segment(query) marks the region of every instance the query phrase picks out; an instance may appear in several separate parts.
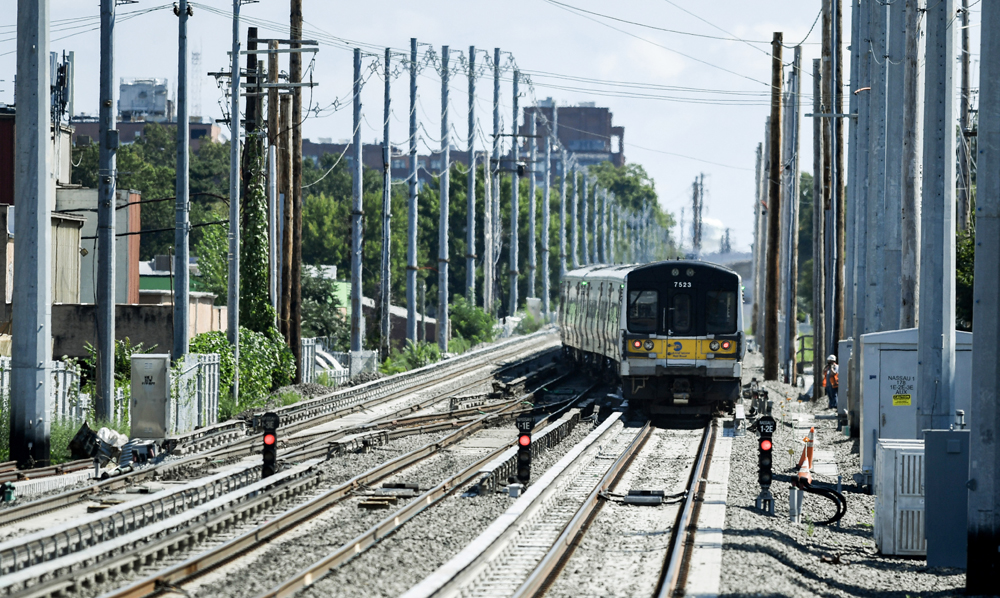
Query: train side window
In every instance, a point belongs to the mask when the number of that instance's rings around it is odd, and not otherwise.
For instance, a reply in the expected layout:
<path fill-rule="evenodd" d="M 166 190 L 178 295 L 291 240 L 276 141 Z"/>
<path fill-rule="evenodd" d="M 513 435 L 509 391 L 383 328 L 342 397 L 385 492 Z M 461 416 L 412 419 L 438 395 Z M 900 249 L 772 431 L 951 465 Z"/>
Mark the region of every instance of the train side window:
<path fill-rule="evenodd" d="M 670 320 L 670 331 L 675 334 L 678 333 L 689 332 L 691 328 L 691 299 L 689 294 L 679 293 L 673 295 L 670 311 L 671 315 Z"/>
<path fill-rule="evenodd" d="M 645 290 L 641 291 L 629 291 L 628 324 L 628 329 L 633 332 L 655 332 L 657 325 L 656 313 L 658 302 L 658 295 L 657 291 L 651 290 Z"/>
<path fill-rule="evenodd" d="M 727 334 L 737 332 L 737 312 L 736 293 L 731 291 L 707 291 L 706 296 L 706 333 L 711 334 Z"/>

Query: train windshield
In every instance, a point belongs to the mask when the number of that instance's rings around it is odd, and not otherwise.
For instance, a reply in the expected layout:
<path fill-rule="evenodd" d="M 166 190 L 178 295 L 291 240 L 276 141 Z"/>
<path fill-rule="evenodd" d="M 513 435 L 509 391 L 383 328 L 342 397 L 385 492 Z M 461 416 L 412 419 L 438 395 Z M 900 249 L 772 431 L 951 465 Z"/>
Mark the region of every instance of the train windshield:
<path fill-rule="evenodd" d="M 691 326 L 691 297 L 687 294 L 674 294 L 672 300 L 672 304 L 670 308 L 670 324 L 669 333 L 675 334 L 690 332 Z"/>
<path fill-rule="evenodd" d="M 706 296 L 706 333 L 711 334 L 728 334 L 737 332 L 737 311 L 736 293 L 731 291 L 707 291 Z"/>
<path fill-rule="evenodd" d="M 638 332 L 655 333 L 657 326 L 656 312 L 658 303 L 658 293 L 653 290 L 644 290 L 642 291 L 630 291 L 629 295 L 628 316 L 628 329 L 632 332 Z"/>

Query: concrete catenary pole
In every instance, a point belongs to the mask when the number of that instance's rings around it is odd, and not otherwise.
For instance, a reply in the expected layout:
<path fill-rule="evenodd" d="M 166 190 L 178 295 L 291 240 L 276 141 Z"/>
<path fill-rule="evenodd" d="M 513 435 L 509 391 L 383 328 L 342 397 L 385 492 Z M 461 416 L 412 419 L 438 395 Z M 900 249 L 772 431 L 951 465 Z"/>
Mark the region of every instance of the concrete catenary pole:
<path fill-rule="evenodd" d="M 363 204 L 362 188 L 363 180 L 363 151 L 361 137 L 361 90 L 362 86 L 361 73 L 361 50 L 355 47 L 353 66 L 353 131 L 351 172 L 352 176 L 351 246 L 350 258 L 351 268 L 351 287 L 350 291 L 351 313 L 350 351 L 359 351 L 363 349 L 362 276 L 362 226 Z"/>
<path fill-rule="evenodd" d="M 959 161 L 958 206 L 957 210 L 958 224 L 958 230 L 965 232 L 970 230 L 971 188 L 972 184 L 971 168 L 970 140 L 967 134 L 971 129 L 971 91 L 970 68 L 971 59 L 970 48 L 969 0 L 961 0 L 961 75 L 961 84 L 959 100 L 960 122 L 961 137 L 959 143 Z"/>
<path fill-rule="evenodd" d="M 304 120 L 302 106 L 302 87 L 294 87 L 292 91 L 292 175 L 290 187 L 293 206 L 293 215 L 291 281 L 292 282 L 289 315 L 289 342 L 296 364 L 295 383 L 302 382 L 302 305 L 301 287 L 302 273 L 303 205 L 302 171 L 303 157 L 302 151 L 303 145 L 302 124 Z M 291 0 L 290 21 L 291 49 L 300 49 L 303 30 L 302 0 Z M 290 56 L 289 77 L 292 83 L 302 83 L 302 53 L 293 51 Z"/>
<path fill-rule="evenodd" d="M 767 292 L 767 280 L 768 264 L 767 259 L 769 214 L 767 205 L 769 189 L 770 163 L 770 116 L 765 121 L 765 131 L 763 149 L 761 186 L 760 190 L 761 202 L 761 250 L 758 274 L 760 279 L 760 298 L 757 324 L 756 341 L 761 351 L 765 345 L 766 334 Z M 683 207 L 682 209 L 682 233 L 683 231 Z M 683 247 L 683 240 L 680 245 Z"/>
<path fill-rule="evenodd" d="M 553 103 L 553 128 L 548 143 L 559 144 L 560 166 L 560 194 L 559 201 L 560 205 L 559 224 L 559 277 L 560 285 L 566 273 L 567 243 L 566 230 L 567 179 L 568 175 L 566 153 L 559 142 L 558 123 L 559 109 L 557 104 Z"/>
<path fill-rule="evenodd" d="M 896 108 L 902 103 L 904 95 L 905 31 L 905 6 L 903 2 L 891 2 L 888 7 L 886 75 L 886 100 L 885 197 L 884 213 L 880 228 L 884 237 L 884 265 L 882 281 L 884 302 L 883 329 L 890 330 L 898 328 L 900 320 L 902 251 L 901 220 L 903 165 L 903 144 L 907 135 L 903 121 L 903 111 Z"/>
<path fill-rule="evenodd" d="M 497 270 L 499 263 L 500 230 L 501 226 L 499 215 L 500 163 L 500 147 L 501 143 L 500 130 L 500 49 L 495 47 L 493 62 L 493 104 L 492 155 L 489 167 L 490 176 L 487 184 L 491 184 L 491 205 L 487 208 L 491 213 L 491 218 L 493 225 L 490 236 L 492 243 L 488 254 L 490 262 L 490 275 L 484 278 L 484 287 L 488 287 L 488 298 L 486 302 L 486 311 L 492 315 L 496 314 L 497 307 L 496 296 L 499 290 L 497 286 Z"/>
<path fill-rule="evenodd" d="M 543 174 L 544 178 L 542 204 L 542 232 L 541 237 L 542 259 L 542 311 L 547 322 L 550 312 L 550 270 L 549 261 L 550 257 L 549 240 L 550 218 L 551 164 L 551 149 L 552 143 L 551 130 L 545 138 L 545 153 Z"/>
<path fill-rule="evenodd" d="M 233 0 L 233 24 L 231 57 L 230 138 L 229 243 L 229 270 L 227 296 L 228 339 L 233 348 L 234 371 L 231 391 L 233 403 L 239 405 L 239 328 L 240 324 L 239 311 L 239 299 L 240 281 L 239 277 L 240 229 L 241 225 L 240 212 L 240 192 L 241 186 L 240 147 L 241 130 L 240 121 L 240 81 L 241 77 L 239 61 L 241 48 L 239 29 L 241 0 Z"/>
<path fill-rule="evenodd" d="M 50 450 L 49 392 L 51 384 L 48 367 L 51 356 L 51 218 L 49 210 L 54 189 L 50 143 L 50 81 L 49 46 L 50 4 L 48 0 L 18 0 L 16 37 L 17 41 L 15 141 L 18 150 L 15 155 L 15 218 L 17 230 L 14 240 L 17 264 L 14 270 L 13 300 L 12 311 L 18 315 L 12 319 L 12 357 L 9 456 L 22 467 L 49 466 Z M 112 27 L 102 27 L 102 57 L 107 57 L 109 71 Z M 114 0 L 103 0 L 102 5 L 102 25 L 113 23 Z M 105 133 L 101 148 L 113 135 Z"/>
<path fill-rule="evenodd" d="M 997 354 L 996 338 L 1000 338 L 1000 303 L 996 299 L 1000 291 L 1000 4 L 989 2 L 982 5 L 978 147 L 978 189 L 976 201 L 976 252 L 974 282 L 974 327 L 972 362 L 972 381 L 970 454 L 975 455 L 971 468 L 968 498 L 967 594 L 1000 595 L 1000 513 L 1000 446 L 996 441 L 1000 432 L 1000 361 Z"/>
<path fill-rule="evenodd" d="M 475 239 L 476 227 L 476 171 L 475 148 L 475 63 L 476 51 L 474 46 L 470 46 L 469 50 L 468 79 L 468 142 L 469 168 L 467 183 L 467 232 L 466 267 L 466 297 L 470 305 L 476 305 L 475 283 L 476 279 L 476 243 Z"/>
<path fill-rule="evenodd" d="M 572 262 L 574 271 L 580 267 L 580 220 L 579 209 L 580 199 L 577 193 L 577 189 L 580 185 L 580 176 L 576 171 L 576 164 L 574 164 L 572 177 L 573 179 L 573 209 L 570 215 L 573 219 L 573 249 Z"/>
<path fill-rule="evenodd" d="M 923 151 L 923 174 L 921 229 L 921 274 L 917 360 L 919 365 L 916 384 L 918 429 L 946 429 L 954 421 L 955 305 L 955 158 L 956 154 L 954 125 L 958 117 L 954 91 L 955 45 L 956 28 L 952 26 L 955 10 L 955 0 L 943 0 L 926 8 L 925 112 Z"/>
<path fill-rule="evenodd" d="M 822 185 L 823 181 L 822 176 L 813 176 L 813 242 L 812 246 L 813 262 L 813 353 L 814 389 L 813 400 L 817 400 L 825 395 L 821 375 L 825 362 L 825 321 L 826 317 L 825 292 L 825 250 L 824 235 L 826 210 L 825 210 Z M 823 160 L 824 154 L 822 141 L 824 132 L 823 119 L 813 116 L 813 173 L 822 173 L 824 169 Z M 822 112 L 822 93 L 823 85 L 821 59 L 813 59 L 813 110 L 815 115 Z"/>
<path fill-rule="evenodd" d="M 772 42 L 772 67 L 770 133 L 770 155 L 768 191 L 768 213 L 767 280 L 765 325 L 764 376 L 766 380 L 777 380 L 779 364 L 778 343 L 778 307 L 780 276 L 779 261 L 781 185 L 781 116 L 782 108 L 781 95 L 783 82 L 782 71 L 782 48 L 783 34 L 775 31 Z"/>
<path fill-rule="evenodd" d="M 291 190 L 292 170 L 292 97 L 288 95 L 279 95 L 280 112 L 279 116 L 280 122 L 279 144 L 280 162 L 280 191 L 283 195 L 283 216 L 281 244 L 281 312 L 280 319 L 283 335 L 288 343 L 291 338 L 291 323 L 290 308 L 292 293 L 292 280 L 291 276 L 293 259 L 294 214 L 295 206 L 293 202 Z"/>
<path fill-rule="evenodd" d="M 843 256 L 843 269 L 845 277 L 845 291 L 843 295 L 844 314 L 842 334 L 837 335 L 832 332 L 836 325 L 828 328 L 831 334 L 830 345 L 836 345 L 839 337 L 851 337 L 853 328 L 855 257 L 855 249 L 854 245 L 855 231 L 854 219 L 855 215 L 856 180 L 858 176 L 858 169 L 856 165 L 856 154 L 857 150 L 856 135 L 858 129 L 856 118 L 850 118 L 848 125 L 848 136 L 850 140 L 847 157 L 848 172 L 844 212 L 845 228 L 847 235 Z M 852 43 L 851 48 L 850 73 L 850 90 L 858 89 L 858 65 L 860 53 L 860 43 Z M 856 2 L 852 4 L 851 21 L 852 25 L 851 36 L 852 42 L 858 40 L 859 8 Z M 858 108 L 858 93 L 849 93 L 849 112 L 856 115 Z M 852 361 L 848 363 L 848 356 L 842 356 L 838 354 L 845 380 Z M 828 304 L 834 304 L 838 299 L 833 296 L 835 281 L 831 279 L 827 289 L 828 297 Z M 835 244 L 840 242 L 837 230 L 828 228 L 832 233 L 829 237 Z M 845 385 L 844 398 L 849 398 L 848 385 Z M 834 309 L 833 320 L 837 317 Z"/>
<path fill-rule="evenodd" d="M 607 246 L 608 233 L 607 230 L 607 190 L 602 188 L 601 197 L 600 228 L 599 234 L 600 238 L 600 263 L 610 263 L 611 260 L 608 259 Z"/>
<path fill-rule="evenodd" d="M 173 360 L 181 359 L 188 354 L 189 292 L 189 141 L 190 137 L 188 101 L 187 97 L 188 85 L 187 67 L 189 58 L 187 44 L 188 0 L 179 0 L 178 45 L 178 74 L 176 100 L 177 120 L 175 200 L 175 238 L 173 338 Z"/>
<path fill-rule="evenodd" d="M 801 117 L 801 46 L 795 46 L 794 51 L 793 66 L 791 76 L 791 85 L 789 90 L 788 131 L 788 145 L 786 149 L 789 174 L 787 190 L 788 237 L 787 268 L 788 278 L 785 310 L 786 316 L 786 340 L 788 372 L 785 373 L 790 381 L 794 381 L 796 372 L 797 315 L 798 246 L 799 228 L 800 172 L 799 163 L 799 137 Z"/>
<path fill-rule="evenodd" d="M 834 354 L 838 353 L 839 341 L 843 336 L 845 291 L 845 233 L 846 229 L 845 186 L 843 118 L 832 118 L 833 134 L 831 140 L 831 175 L 834 185 L 831 195 L 831 242 L 827 243 L 830 265 L 833 270 L 828 276 L 828 294 L 832 312 L 832 323 L 828 321 L 828 331 L 827 340 Z M 833 0 L 831 54 L 835 71 L 827 86 L 833 89 L 833 113 L 843 114 L 843 90 L 842 5 L 841 0 Z"/>
<path fill-rule="evenodd" d="M 380 349 L 383 356 L 388 356 L 390 350 L 391 320 L 390 310 L 391 302 L 391 282 L 390 259 L 391 231 L 391 196 L 392 174 L 392 151 L 390 137 L 391 106 L 390 83 L 392 78 L 391 69 L 391 50 L 386 47 L 384 59 L 384 108 L 383 143 L 382 233 L 380 297 Z"/>
<path fill-rule="evenodd" d="M 116 252 L 115 243 L 116 221 L 116 154 L 119 143 L 115 120 L 114 97 L 114 56 L 115 0 L 101 0 L 101 44 L 99 130 L 98 215 L 98 254 L 97 313 L 98 327 L 97 350 L 97 397 L 95 405 L 95 416 L 100 419 L 111 419 L 113 413 L 114 391 L 115 319 L 115 278 Z M 40 55 L 48 66 L 48 51 Z M 48 19 L 48 2 L 44 10 Z M 49 39 L 46 25 L 45 42 Z M 41 128 L 41 120 L 37 126 Z"/>
<path fill-rule="evenodd" d="M 752 331 L 756 341 L 763 336 L 759 326 L 759 315 L 762 309 L 761 294 L 762 281 L 760 274 L 762 259 L 762 251 L 763 228 L 761 224 L 761 215 L 763 208 L 761 201 L 762 159 L 762 146 L 759 142 L 756 149 L 755 173 L 756 179 L 754 213 L 754 227 L 752 252 L 753 300 L 751 321 Z"/>
<path fill-rule="evenodd" d="M 923 96 L 921 92 L 921 77 L 919 45 L 921 33 L 922 19 L 919 0 L 906 0 L 905 11 L 905 49 L 904 88 L 902 108 L 903 116 L 903 128 L 908 134 L 903 138 L 901 212 L 901 295 L 900 328 L 917 327 L 920 251 L 920 227 Z"/>
<path fill-rule="evenodd" d="M 872 1 L 871 8 L 869 58 L 871 65 L 871 73 L 869 99 L 869 180 L 867 189 L 866 220 L 869 224 L 869 230 L 882 226 L 881 221 L 890 217 L 886 212 L 885 198 L 886 154 L 886 64 L 886 30 L 888 5 Z M 886 237 L 882 234 L 866 234 L 866 269 L 867 275 L 864 333 L 887 330 L 884 321 L 885 311 L 884 280 Z"/>
<path fill-rule="evenodd" d="M 591 228 L 592 234 L 592 263 L 597 264 L 602 263 L 598 254 L 599 238 L 599 231 L 598 227 L 599 219 L 599 193 L 596 178 L 592 189 L 593 199 L 593 207 Z"/>
<path fill-rule="evenodd" d="M 588 177 L 585 173 L 582 178 L 582 195 L 581 199 L 582 205 L 582 241 L 583 265 L 590 265 L 591 263 L 588 239 L 589 201 L 589 184 Z"/>
<path fill-rule="evenodd" d="M 536 140 L 537 130 L 537 106 L 532 112 L 529 129 L 529 164 L 527 170 L 529 181 L 528 253 L 528 262 L 527 291 L 528 297 L 537 298 L 535 283 L 537 272 L 536 236 L 537 170 L 537 144 Z"/>
<path fill-rule="evenodd" d="M 441 76 L 442 86 L 441 97 L 442 109 L 441 128 L 442 160 L 443 166 L 440 178 L 439 248 L 438 265 L 438 298 L 437 333 L 439 349 L 445 353 L 448 349 L 448 307 L 449 297 L 448 280 L 449 250 L 448 244 L 450 173 L 450 133 L 448 104 L 450 75 L 449 68 L 450 51 L 448 46 L 442 46 L 441 67 Z"/>
<path fill-rule="evenodd" d="M 279 239 L 278 219 L 279 187 L 279 169 L 277 160 L 279 127 L 279 94 L 277 88 L 268 88 L 268 198 L 269 202 L 268 213 L 269 257 L 269 289 L 272 307 L 277 318 L 281 308 L 278 288 L 280 272 L 278 239 Z M 279 46 L 277 40 L 268 41 L 269 48 L 267 73 L 268 83 L 275 84 L 279 82 L 279 56 L 276 51 Z"/>
<path fill-rule="evenodd" d="M 409 144 L 408 207 L 406 296 L 407 302 L 407 327 L 406 338 L 414 343 L 418 341 L 417 334 L 417 243 L 418 179 L 417 136 L 417 118 L 416 113 L 417 91 L 417 38 L 411 38 L 409 70 L 410 80 L 409 131 Z"/>
<path fill-rule="evenodd" d="M 518 303 L 518 223 L 519 201 L 519 179 L 518 175 L 519 149 L 518 127 L 519 121 L 519 81 L 520 75 L 518 70 L 514 70 L 513 77 L 513 88 L 512 99 L 513 105 L 512 138 L 512 158 L 513 156 L 511 179 L 511 226 L 509 251 L 510 261 L 509 265 L 510 275 L 510 301 L 508 313 L 511 317 L 516 314 Z"/>

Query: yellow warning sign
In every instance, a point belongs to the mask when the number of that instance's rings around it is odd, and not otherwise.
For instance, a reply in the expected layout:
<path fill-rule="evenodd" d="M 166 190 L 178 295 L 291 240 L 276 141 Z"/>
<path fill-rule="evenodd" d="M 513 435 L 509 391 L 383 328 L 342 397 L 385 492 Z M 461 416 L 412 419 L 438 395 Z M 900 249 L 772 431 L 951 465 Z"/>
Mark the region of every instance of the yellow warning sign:
<path fill-rule="evenodd" d="M 895 394 L 892 396 L 893 406 L 911 406 L 911 394 Z"/>

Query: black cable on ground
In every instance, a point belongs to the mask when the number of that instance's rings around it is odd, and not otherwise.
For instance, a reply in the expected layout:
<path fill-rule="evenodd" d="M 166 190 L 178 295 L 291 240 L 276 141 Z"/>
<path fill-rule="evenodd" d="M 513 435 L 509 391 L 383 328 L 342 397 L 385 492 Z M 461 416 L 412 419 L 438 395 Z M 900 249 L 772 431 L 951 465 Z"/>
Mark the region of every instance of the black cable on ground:
<path fill-rule="evenodd" d="M 830 525 L 840 520 L 847 513 L 847 505 L 846 498 L 839 492 L 832 488 L 823 486 L 815 487 L 805 481 L 799 487 L 805 492 L 825 497 L 834 502 L 837 510 L 836 514 L 831 518 L 826 520 L 814 522 L 817 525 Z"/>

